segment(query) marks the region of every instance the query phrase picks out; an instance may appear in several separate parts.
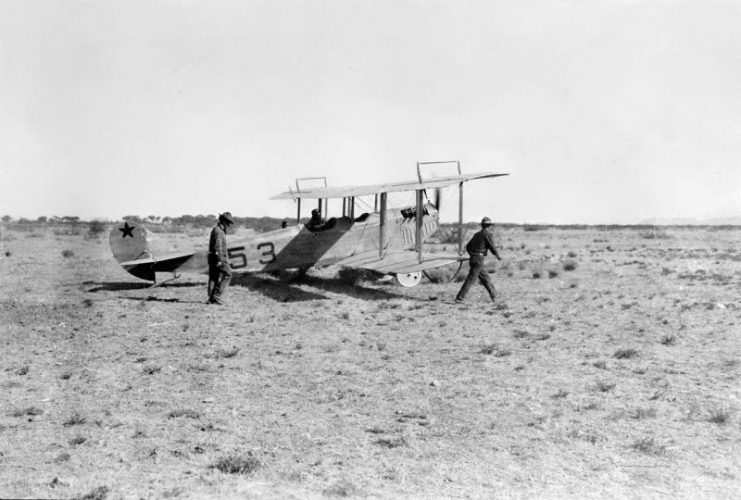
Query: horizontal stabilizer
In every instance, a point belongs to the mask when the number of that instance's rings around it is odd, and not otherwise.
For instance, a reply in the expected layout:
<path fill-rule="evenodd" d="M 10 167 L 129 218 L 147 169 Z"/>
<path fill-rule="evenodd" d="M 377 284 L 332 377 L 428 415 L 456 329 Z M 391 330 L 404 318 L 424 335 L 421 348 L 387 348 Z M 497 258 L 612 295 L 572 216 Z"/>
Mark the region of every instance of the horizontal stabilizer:
<path fill-rule="evenodd" d="M 417 252 L 412 250 L 388 250 L 383 259 L 379 258 L 377 249 L 360 253 L 340 261 L 336 264 L 341 266 L 361 268 L 389 274 L 402 273 L 411 273 L 444 266 L 462 261 L 468 260 L 468 257 L 448 253 L 424 254 L 421 263 Z"/>
<path fill-rule="evenodd" d="M 120 266 L 134 266 L 144 264 L 158 264 L 165 265 L 169 262 L 173 261 L 181 263 L 194 255 L 194 251 L 189 253 L 178 253 L 159 255 L 155 258 L 149 257 L 128 261 L 120 262 Z"/>

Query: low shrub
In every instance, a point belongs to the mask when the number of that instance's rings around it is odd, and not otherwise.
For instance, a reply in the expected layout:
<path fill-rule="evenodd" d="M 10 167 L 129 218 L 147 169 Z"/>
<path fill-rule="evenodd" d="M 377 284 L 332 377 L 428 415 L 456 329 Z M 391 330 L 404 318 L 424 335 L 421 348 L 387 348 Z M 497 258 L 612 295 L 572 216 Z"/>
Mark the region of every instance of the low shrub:
<path fill-rule="evenodd" d="M 577 262 L 574 260 L 570 259 L 563 261 L 563 267 L 564 271 L 572 271 L 576 269 L 577 267 Z"/>
<path fill-rule="evenodd" d="M 257 471 L 262 465 L 258 459 L 253 456 L 250 451 L 246 454 L 233 453 L 227 456 L 221 458 L 215 463 L 211 467 L 223 473 L 231 474 L 250 475 Z"/>

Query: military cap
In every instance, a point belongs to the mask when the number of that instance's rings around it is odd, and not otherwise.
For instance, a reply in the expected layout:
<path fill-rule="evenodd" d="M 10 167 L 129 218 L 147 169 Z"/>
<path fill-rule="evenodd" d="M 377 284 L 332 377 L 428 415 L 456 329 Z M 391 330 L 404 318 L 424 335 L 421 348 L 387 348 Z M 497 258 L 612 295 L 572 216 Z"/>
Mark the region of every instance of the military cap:
<path fill-rule="evenodd" d="M 229 211 L 227 211 L 219 215 L 219 219 L 225 221 L 230 224 L 233 224 L 234 222 L 232 215 Z"/>

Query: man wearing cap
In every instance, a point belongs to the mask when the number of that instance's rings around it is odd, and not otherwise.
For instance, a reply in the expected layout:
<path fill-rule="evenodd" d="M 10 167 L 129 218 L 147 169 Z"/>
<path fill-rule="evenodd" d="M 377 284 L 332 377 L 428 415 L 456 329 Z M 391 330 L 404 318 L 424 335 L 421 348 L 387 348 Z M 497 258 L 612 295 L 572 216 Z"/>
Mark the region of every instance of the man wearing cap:
<path fill-rule="evenodd" d="M 482 229 L 473 236 L 466 246 L 466 249 L 470 256 L 469 265 L 469 273 L 463 285 L 457 295 L 455 299 L 457 303 L 463 303 L 466 295 L 473 283 L 478 279 L 485 288 L 494 302 L 496 298 L 496 290 L 492 284 L 488 273 L 484 266 L 484 260 L 488 250 L 492 252 L 499 261 L 501 259 L 494 245 L 493 236 L 490 230 L 492 223 L 489 217 L 484 217 L 481 222 Z"/>
<path fill-rule="evenodd" d="M 228 261 L 228 255 L 226 239 L 227 228 L 234 223 L 231 213 L 227 211 L 220 215 L 217 224 L 212 230 L 210 237 L 208 258 L 209 270 L 208 295 L 209 297 L 207 303 L 222 305 L 221 297 L 230 281 L 232 274 Z"/>
<path fill-rule="evenodd" d="M 311 212 L 311 218 L 306 225 L 308 227 L 316 227 L 322 225 L 324 221 L 322 219 L 321 214 L 319 210 L 315 208 Z"/>

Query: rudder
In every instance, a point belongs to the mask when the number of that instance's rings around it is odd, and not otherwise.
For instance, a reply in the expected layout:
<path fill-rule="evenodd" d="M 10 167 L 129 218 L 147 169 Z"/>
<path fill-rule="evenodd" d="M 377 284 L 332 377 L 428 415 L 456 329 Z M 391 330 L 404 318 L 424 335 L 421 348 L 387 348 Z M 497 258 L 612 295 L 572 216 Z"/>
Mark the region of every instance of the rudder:
<path fill-rule="evenodd" d="M 123 226 L 113 228 L 110 233 L 109 238 L 110 247 L 115 259 L 119 262 L 126 271 L 139 278 L 151 281 L 155 281 L 152 253 L 150 247 L 150 233 L 144 226 L 138 225 L 134 226 L 126 222 Z"/>

